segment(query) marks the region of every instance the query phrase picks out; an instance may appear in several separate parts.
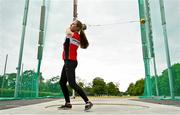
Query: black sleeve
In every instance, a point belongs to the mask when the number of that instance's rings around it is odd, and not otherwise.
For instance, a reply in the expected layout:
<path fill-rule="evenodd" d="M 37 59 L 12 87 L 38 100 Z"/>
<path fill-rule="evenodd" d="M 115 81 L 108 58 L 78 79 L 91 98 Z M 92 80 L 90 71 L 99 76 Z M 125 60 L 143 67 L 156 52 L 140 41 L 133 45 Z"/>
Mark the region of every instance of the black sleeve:
<path fill-rule="evenodd" d="M 70 39 L 68 38 L 66 38 L 64 47 L 66 48 L 64 48 L 65 54 L 65 59 L 68 59 L 69 55 L 69 51 Z"/>

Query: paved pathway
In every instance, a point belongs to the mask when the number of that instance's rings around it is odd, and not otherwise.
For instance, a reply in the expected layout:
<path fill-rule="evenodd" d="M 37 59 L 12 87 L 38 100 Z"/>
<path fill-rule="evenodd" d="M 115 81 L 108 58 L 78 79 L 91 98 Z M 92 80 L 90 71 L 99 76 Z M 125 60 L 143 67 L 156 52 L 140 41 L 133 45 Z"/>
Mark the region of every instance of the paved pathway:
<path fill-rule="evenodd" d="M 15 108 L 0 110 L 0 115 L 9 115 L 26 114 L 33 115 L 31 114 L 52 115 L 60 115 L 64 114 L 69 115 L 113 115 L 121 115 L 126 114 L 126 115 L 130 114 L 134 115 L 139 114 L 143 115 L 144 114 L 150 114 L 156 115 L 161 114 L 166 115 L 164 114 L 172 115 L 176 115 L 174 114 L 180 115 L 180 107 L 172 106 L 168 105 L 164 105 L 149 103 L 137 101 L 129 100 L 130 99 L 114 98 L 93 98 L 91 99 L 94 104 L 93 108 L 87 112 L 84 111 L 84 105 L 83 101 L 79 98 L 72 100 L 73 108 L 70 110 L 58 110 L 58 108 L 57 107 L 64 103 L 64 100 L 62 99 L 57 100 L 49 102 L 42 103 L 31 105 L 23 106 Z"/>

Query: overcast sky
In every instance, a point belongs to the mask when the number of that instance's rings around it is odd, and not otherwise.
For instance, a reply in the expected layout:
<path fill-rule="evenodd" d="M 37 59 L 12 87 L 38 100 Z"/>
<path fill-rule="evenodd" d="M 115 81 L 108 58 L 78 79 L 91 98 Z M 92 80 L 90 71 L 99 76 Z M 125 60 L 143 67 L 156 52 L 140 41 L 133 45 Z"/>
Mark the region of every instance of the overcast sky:
<path fill-rule="evenodd" d="M 144 69 L 142 53 L 140 26 L 138 22 L 132 23 L 128 23 L 128 21 L 135 21 L 139 20 L 138 4 L 138 0 L 79 0 L 78 5 L 78 19 L 87 24 L 88 25 L 119 23 L 119 24 L 100 26 L 88 26 L 86 34 L 90 44 L 87 50 L 81 49 L 78 50 L 78 66 L 76 71 L 76 75 L 87 82 L 91 82 L 96 77 L 102 77 L 107 82 L 113 81 L 120 84 L 120 90 L 125 91 L 130 83 L 144 77 Z M 43 59 L 41 69 L 46 80 L 47 79 L 61 74 L 61 70 L 63 65 L 62 56 L 62 47 L 65 37 L 65 29 L 72 21 L 72 0 L 51 0 L 48 15 L 48 21 L 45 45 Z M 0 0 L 0 70 L 0 74 L 3 74 L 4 63 L 6 54 L 9 54 L 7 69 L 7 73 L 16 72 L 16 67 L 17 67 L 20 43 L 24 5 L 24 0 Z M 36 71 L 37 67 L 37 59 L 36 59 L 38 43 L 40 7 L 43 0 L 30 0 L 29 12 L 27 25 L 23 60 L 24 66 L 24 70 L 33 69 Z M 168 35 L 169 38 L 172 63 L 176 63 L 180 61 L 180 31 L 180 25 L 178 21 L 180 20 L 180 0 L 171 0 L 171 2 L 165 1 L 167 19 Z M 156 54 L 158 67 L 158 73 L 160 74 L 162 70 L 166 68 L 166 60 L 164 50 L 162 33 L 160 16 L 158 0 L 151 0 L 153 33 L 154 37 Z"/>

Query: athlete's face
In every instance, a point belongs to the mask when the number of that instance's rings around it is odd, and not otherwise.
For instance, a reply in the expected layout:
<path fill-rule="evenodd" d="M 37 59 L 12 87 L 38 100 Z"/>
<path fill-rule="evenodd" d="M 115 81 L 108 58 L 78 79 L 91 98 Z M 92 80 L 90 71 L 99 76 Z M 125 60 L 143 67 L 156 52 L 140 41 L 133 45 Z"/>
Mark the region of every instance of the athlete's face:
<path fill-rule="evenodd" d="M 78 24 L 77 23 L 79 22 L 75 21 L 71 24 L 70 28 L 72 32 L 77 32 L 81 29 L 77 26 Z"/>

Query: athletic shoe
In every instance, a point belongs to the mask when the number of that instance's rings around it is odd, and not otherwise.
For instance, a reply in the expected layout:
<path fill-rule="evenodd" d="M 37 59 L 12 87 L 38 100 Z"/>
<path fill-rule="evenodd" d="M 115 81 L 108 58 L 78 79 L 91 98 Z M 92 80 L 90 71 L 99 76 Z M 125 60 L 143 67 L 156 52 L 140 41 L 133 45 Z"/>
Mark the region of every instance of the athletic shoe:
<path fill-rule="evenodd" d="M 66 102 L 66 104 L 59 107 L 57 108 L 59 109 L 68 110 L 72 108 L 72 106 L 69 102 L 68 105 Z"/>
<path fill-rule="evenodd" d="M 88 101 L 85 106 L 85 111 L 86 111 L 92 108 L 93 104 L 89 101 Z"/>

